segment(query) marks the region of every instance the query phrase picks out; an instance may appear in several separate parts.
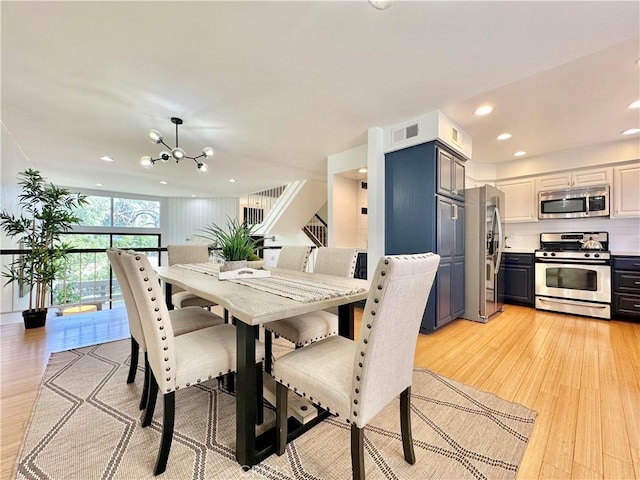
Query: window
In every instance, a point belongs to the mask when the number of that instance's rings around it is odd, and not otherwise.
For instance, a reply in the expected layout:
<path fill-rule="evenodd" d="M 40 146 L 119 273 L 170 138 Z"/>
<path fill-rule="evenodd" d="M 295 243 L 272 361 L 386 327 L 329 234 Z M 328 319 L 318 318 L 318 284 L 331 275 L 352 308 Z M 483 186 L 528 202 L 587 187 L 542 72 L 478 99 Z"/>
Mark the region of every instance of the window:
<path fill-rule="evenodd" d="M 80 225 L 92 227 L 145 228 L 157 229 L 160 228 L 160 201 L 152 200 L 100 196 L 88 196 L 87 199 L 89 203 L 78 210 L 78 215 L 81 219 Z"/>

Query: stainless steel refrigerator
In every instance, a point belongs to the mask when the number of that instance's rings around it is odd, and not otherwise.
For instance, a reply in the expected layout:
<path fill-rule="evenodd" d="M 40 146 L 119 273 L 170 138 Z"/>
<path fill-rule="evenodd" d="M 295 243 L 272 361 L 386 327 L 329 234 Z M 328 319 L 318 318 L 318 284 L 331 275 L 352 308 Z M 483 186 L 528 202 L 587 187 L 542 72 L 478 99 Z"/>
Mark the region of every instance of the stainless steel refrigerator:
<path fill-rule="evenodd" d="M 504 277 L 501 271 L 501 264 L 504 245 L 504 230 L 503 217 L 505 198 L 504 193 L 496 188 L 489 185 L 465 190 L 465 310 L 462 316 L 467 319 L 485 323 L 494 315 L 502 312 L 504 287 L 500 284 Z"/>

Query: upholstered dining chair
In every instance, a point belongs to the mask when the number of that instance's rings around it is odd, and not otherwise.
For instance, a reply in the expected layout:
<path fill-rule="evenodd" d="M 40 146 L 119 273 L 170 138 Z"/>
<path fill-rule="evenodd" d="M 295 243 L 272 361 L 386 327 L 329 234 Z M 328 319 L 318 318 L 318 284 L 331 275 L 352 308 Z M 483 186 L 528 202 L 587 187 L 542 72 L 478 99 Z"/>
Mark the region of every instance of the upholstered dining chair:
<path fill-rule="evenodd" d="M 311 250 L 311 246 L 285 245 L 281 247 L 281 249 L 276 264 L 277 268 L 300 271 L 305 271 Z"/>
<path fill-rule="evenodd" d="M 134 382 L 139 361 L 139 350 L 144 351 L 144 378 L 143 389 L 139 407 L 142 411 L 146 406 L 148 395 L 150 376 L 146 344 L 140 319 L 128 278 L 125 274 L 122 263 L 122 250 L 110 247 L 106 252 L 122 293 L 128 318 L 131 340 L 131 360 L 127 380 L 129 384 Z M 170 311 L 169 315 L 175 336 L 201 329 L 225 323 L 223 319 L 215 314 L 196 306 Z"/>
<path fill-rule="evenodd" d="M 276 434 L 277 452 L 280 456 L 285 451 L 287 435 L 287 395 L 289 388 L 351 424 L 351 451 L 353 479 L 365 479 L 363 440 L 365 426 L 392 400 L 400 394 L 400 426 L 405 460 L 410 464 L 415 463 L 410 420 L 410 402 L 414 355 L 418 331 L 440 259 L 435 253 L 382 257 L 378 262 L 364 310 L 358 342 L 339 336 L 332 336 L 286 354 L 276 360 L 274 367 L 274 376 L 276 380 Z"/>
<path fill-rule="evenodd" d="M 265 340 L 267 347 L 267 358 L 270 359 L 270 343 L 269 336 L 274 335 L 284 338 L 293 343 L 298 348 L 315 341 L 338 333 L 339 318 L 334 312 L 322 310 L 314 312 L 290 317 L 265 324 Z M 357 249 L 351 248 L 322 247 L 317 250 L 317 256 L 313 272 L 323 274 L 353 278 L 357 259 Z"/>
<path fill-rule="evenodd" d="M 142 427 L 151 425 L 158 390 L 162 393 L 164 407 L 162 436 L 155 468 L 155 476 L 165 471 L 172 442 L 175 416 L 175 394 L 178 390 L 236 371 L 236 327 L 230 324 L 217 325 L 178 336 L 174 335 L 171 320 L 159 282 L 147 257 L 140 253 L 123 252 L 121 256 L 125 274 L 129 280 L 147 344 L 148 359 L 152 375 L 149 390 L 149 397 Z M 256 342 L 256 367 L 258 371 L 258 392 L 262 392 L 262 361 L 264 357 L 264 347 L 260 342 Z M 261 423 L 262 401 L 261 395 L 256 400 L 259 406 L 258 422 Z"/>
<path fill-rule="evenodd" d="M 209 253 L 207 244 L 186 244 L 182 245 L 167 245 L 168 265 L 196 263 L 205 263 L 209 262 Z M 215 305 L 215 303 L 184 290 L 177 286 L 173 286 L 171 300 L 174 308 L 178 309 L 191 306 L 204 307 L 208 308 Z"/>

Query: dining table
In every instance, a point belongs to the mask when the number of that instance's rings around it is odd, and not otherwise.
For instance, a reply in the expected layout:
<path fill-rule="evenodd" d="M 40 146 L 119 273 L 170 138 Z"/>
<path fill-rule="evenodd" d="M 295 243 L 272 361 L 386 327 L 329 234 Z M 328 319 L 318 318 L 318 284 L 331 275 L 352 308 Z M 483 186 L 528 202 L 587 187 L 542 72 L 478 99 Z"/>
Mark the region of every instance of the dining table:
<path fill-rule="evenodd" d="M 262 394 L 258 389 L 255 348 L 260 326 L 273 321 L 325 309 L 338 308 L 339 326 L 339 335 L 354 339 L 354 304 L 366 299 L 370 287 L 367 280 L 272 268 L 268 268 L 269 276 L 265 278 L 242 278 L 221 280 L 219 276 L 219 265 L 210 263 L 161 266 L 155 268 L 158 277 L 164 282 L 167 305 L 172 309 L 171 300 L 172 286 L 176 286 L 219 305 L 229 312 L 236 327 L 236 451 L 236 460 L 244 468 L 251 468 L 275 452 L 275 426 L 256 436 L 256 424 L 258 417 L 257 395 Z M 327 416 L 319 415 L 315 420 L 301 425 L 295 425 L 288 438 L 293 439 L 305 432 Z"/>

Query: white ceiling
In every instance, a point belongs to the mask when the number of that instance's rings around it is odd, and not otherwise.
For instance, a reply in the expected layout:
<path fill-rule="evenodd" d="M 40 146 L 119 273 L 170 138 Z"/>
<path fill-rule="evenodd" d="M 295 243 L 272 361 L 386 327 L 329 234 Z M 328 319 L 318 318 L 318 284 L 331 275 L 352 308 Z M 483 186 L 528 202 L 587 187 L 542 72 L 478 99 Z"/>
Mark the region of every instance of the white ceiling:
<path fill-rule="evenodd" d="M 350 2 L 1 2 L 2 181 L 29 166 L 40 170 L 51 180 L 61 185 L 108 190 L 167 196 L 237 196 L 300 178 L 325 179 L 326 156 L 363 144 L 369 127 L 391 125 L 439 108 L 473 137 L 473 161 L 491 163 L 513 160 L 513 151 L 526 150 L 529 156 L 622 139 L 621 130 L 640 126 L 639 111 L 624 108 L 640 98 L 639 65 L 640 2 L 565 2 L 399 2 L 381 12 L 362 0 Z M 147 171 L 138 164 L 141 155 L 157 155 L 160 149 L 145 138 L 149 128 L 159 129 L 173 147 L 174 129 L 169 117 L 183 117 L 179 144 L 194 156 L 206 145 L 217 150 L 206 176 L 198 173 L 193 162 L 161 164 Z M 474 109 L 485 102 L 494 105 L 494 112 L 486 117 L 473 116 Z M 506 130 L 514 135 L 510 141 L 496 142 L 495 136 Z M 116 159 L 112 164 L 98 160 L 104 154 Z"/>

